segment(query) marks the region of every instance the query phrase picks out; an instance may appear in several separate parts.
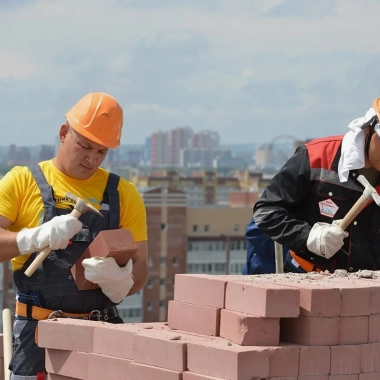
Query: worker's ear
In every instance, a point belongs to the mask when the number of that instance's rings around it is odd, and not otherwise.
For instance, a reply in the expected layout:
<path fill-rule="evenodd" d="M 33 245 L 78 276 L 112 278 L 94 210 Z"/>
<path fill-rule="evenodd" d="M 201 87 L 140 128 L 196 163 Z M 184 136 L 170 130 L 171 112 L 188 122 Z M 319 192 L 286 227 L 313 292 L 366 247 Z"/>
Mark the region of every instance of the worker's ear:
<path fill-rule="evenodd" d="M 62 124 L 64 125 L 61 125 L 59 133 L 59 137 L 61 142 L 65 142 L 63 141 L 65 140 L 67 135 L 68 135 L 70 127 L 66 124 Z"/>

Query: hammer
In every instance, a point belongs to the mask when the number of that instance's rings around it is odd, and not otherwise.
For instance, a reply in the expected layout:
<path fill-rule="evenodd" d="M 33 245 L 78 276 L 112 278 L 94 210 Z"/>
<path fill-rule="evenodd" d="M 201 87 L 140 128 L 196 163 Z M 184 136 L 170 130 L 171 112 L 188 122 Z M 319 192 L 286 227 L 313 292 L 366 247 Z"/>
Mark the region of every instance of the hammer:
<path fill-rule="evenodd" d="M 364 187 L 363 195 L 359 198 L 339 224 L 339 225 L 344 231 L 353 220 L 363 209 L 369 201 L 373 200 L 380 207 L 380 197 L 376 190 L 367 180 L 363 175 L 359 175 L 357 179 Z"/>
<path fill-rule="evenodd" d="M 83 214 L 88 211 L 92 211 L 96 213 L 101 216 L 103 216 L 101 212 L 97 210 L 97 209 L 87 202 L 70 192 L 66 192 L 66 197 L 76 202 L 74 208 L 71 212 L 70 215 L 78 219 Z M 46 257 L 48 256 L 51 250 L 50 246 L 43 248 L 30 265 L 25 271 L 25 275 L 29 277 L 33 275 L 33 274 Z"/>

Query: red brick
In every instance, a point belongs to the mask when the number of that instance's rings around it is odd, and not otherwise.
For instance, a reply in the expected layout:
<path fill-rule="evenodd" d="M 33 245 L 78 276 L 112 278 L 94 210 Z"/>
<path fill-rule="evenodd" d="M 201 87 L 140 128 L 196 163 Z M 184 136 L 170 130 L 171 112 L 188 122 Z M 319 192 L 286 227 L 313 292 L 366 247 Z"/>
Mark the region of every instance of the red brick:
<path fill-rule="evenodd" d="M 367 282 L 367 280 L 366 279 L 362 279 L 363 283 L 367 285 L 368 288 L 369 286 L 370 292 L 370 312 L 369 310 L 370 315 L 373 314 L 380 314 L 380 301 L 379 303 L 380 295 L 380 282 L 378 278 L 376 282 Z"/>
<path fill-rule="evenodd" d="M 275 346 L 279 344 L 280 328 L 279 318 L 264 318 L 224 309 L 221 310 L 220 329 L 219 335 L 222 337 L 240 345 L 248 346 L 252 345 L 263 346 Z"/>
<path fill-rule="evenodd" d="M 102 323 L 99 327 L 95 328 L 93 336 L 93 351 L 94 353 L 107 355 L 127 359 L 134 359 L 133 348 L 133 337 L 136 333 L 150 329 L 160 329 L 160 324 L 138 323 L 118 324 Z"/>
<path fill-rule="evenodd" d="M 353 374 L 349 375 L 331 375 L 327 378 L 330 380 L 357 380 L 359 379 L 359 375 L 357 374 Z"/>
<path fill-rule="evenodd" d="M 370 289 L 370 312 L 369 310 L 370 315 L 373 314 L 380 314 L 380 301 L 379 303 L 380 295 L 380 283 L 379 283 L 375 285 L 377 286 L 371 286 Z"/>
<path fill-rule="evenodd" d="M 174 331 L 155 331 L 145 331 L 134 335 L 133 343 L 134 353 L 134 360 L 139 363 L 177 371 L 182 371 L 186 370 L 186 344 L 182 333 L 177 333 Z"/>
<path fill-rule="evenodd" d="M 324 318 L 300 316 L 297 318 L 285 318 L 280 320 L 280 340 L 286 342 L 307 345 L 325 346 L 330 345 L 338 345 L 340 337 L 340 318 L 338 317 Z"/>
<path fill-rule="evenodd" d="M 317 376 L 298 376 L 297 380 L 329 380 L 329 376 L 327 375 L 321 375 Z M 272 380 L 276 380 L 278 379 L 274 379 Z"/>
<path fill-rule="evenodd" d="M 358 374 L 360 373 L 361 361 L 360 357 L 361 353 L 361 345 L 347 345 L 343 346 L 331 346 L 331 366 L 330 375 L 339 375 Z"/>
<path fill-rule="evenodd" d="M 217 377 L 230 380 L 251 380 L 255 378 L 267 378 L 269 374 L 269 360 L 270 352 L 268 348 L 249 346 L 242 346 L 231 343 L 223 339 L 209 338 L 206 342 L 198 343 L 187 342 L 188 371 L 205 375 Z"/>
<path fill-rule="evenodd" d="M 88 379 L 94 380 L 117 379 L 123 379 L 131 375 L 131 365 L 132 361 L 125 359 L 117 358 L 109 356 L 96 354 L 89 354 L 88 359 L 89 368 L 88 369 Z"/>
<path fill-rule="evenodd" d="M 311 284 L 310 286 L 302 284 L 303 288 L 301 289 L 300 302 L 300 314 L 305 316 L 326 317 L 332 317 L 339 316 L 340 312 L 340 305 L 341 301 L 340 292 L 335 288 L 326 288 L 328 287 L 314 288 Z"/>
<path fill-rule="evenodd" d="M 47 372 L 61 375 L 70 377 L 74 377 L 77 379 L 87 379 L 88 377 L 89 366 L 88 361 L 88 353 L 69 351 L 50 349 L 46 349 L 46 356 L 45 363 Z"/>
<path fill-rule="evenodd" d="M 328 375 L 330 372 L 330 347 L 324 346 L 300 346 L 299 369 L 299 376 L 315 376 Z"/>
<path fill-rule="evenodd" d="M 137 250 L 137 246 L 129 229 L 116 229 L 114 230 L 108 230 L 100 231 L 99 233 L 71 269 L 71 272 L 75 282 L 79 290 L 97 289 L 99 286 L 85 279 L 84 274 L 84 269 L 82 262 L 84 259 L 94 257 L 113 257 L 120 266 L 125 266 Z"/>
<path fill-rule="evenodd" d="M 224 278 L 220 279 L 219 276 L 211 275 L 205 275 L 199 274 L 195 275 L 191 274 L 175 274 L 174 301 L 176 301 L 204 306 L 219 308 L 224 308 L 225 292 L 225 287 L 227 282 Z"/>
<path fill-rule="evenodd" d="M 299 363 L 299 346 L 291 345 L 292 344 L 281 343 L 281 345 L 277 347 L 269 347 L 270 354 L 269 361 L 269 376 L 273 378 L 286 377 L 292 378 L 298 375 Z"/>
<path fill-rule="evenodd" d="M 225 308 L 231 310 L 263 317 L 277 318 L 286 317 L 296 317 L 299 315 L 300 295 L 300 290 L 293 287 L 273 284 L 266 282 L 261 282 L 247 279 L 245 282 L 228 282 L 226 288 Z"/>
<path fill-rule="evenodd" d="M 380 372 L 375 372 L 373 373 L 365 373 L 359 374 L 359 380 L 379 380 L 380 378 Z"/>
<path fill-rule="evenodd" d="M 341 294 L 341 309 L 340 316 L 351 316 L 370 315 L 371 289 L 362 283 L 355 282 L 349 277 L 336 277 L 332 278 L 328 277 L 325 281 L 329 282 L 332 284 L 336 284 L 336 286 L 339 290 Z"/>
<path fill-rule="evenodd" d="M 59 319 L 54 319 L 39 321 L 38 326 L 38 345 L 41 347 L 64 350 L 77 351 L 91 353 L 93 350 L 93 334 L 96 327 L 101 325 L 101 322 L 88 321 L 76 319 L 57 318 Z"/>
<path fill-rule="evenodd" d="M 224 379 L 209 376 L 203 375 L 198 374 L 186 371 L 185 370 L 182 374 L 182 380 L 222 380 Z"/>
<path fill-rule="evenodd" d="M 380 372 L 380 343 L 369 343 L 371 344 L 360 345 L 361 349 L 361 372 L 367 373 L 376 372 Z"/>
<path fill-rule="evenodd" d="M 380 314 L 380 301 L 379 303 L 380 295 L 380 277 L 366 278 L 352 277 L 352 275 L 349 279 L 351 283 L 355 283 L 368 289 L 370 293 L 370 307 L 369 314 Z"/>
<path fill-rule="evenodd" d="M 47 377 L 47 380 L 78 380 L 78 379 L 76 376 L 75 378 L 71 377 L 64 376 L 55 374 L 51 374 L 49 373 Z"/>
<path fill-rule="evenodd" d="M 369 318 L 369 325 L 368 342 L 371 343 L 380 343 L 380 314 L 375 314 L 377 315 L 370 315 Z"/>
<path fill-rule="evenodd" d="M 177 329 L 211 336 L 219 336 L 220 313 L 220 309 L 218 308 L 191 304 L 175 301 L 169 301 L 168 306 L 168 326 L 173 329 Z"/>
<path fill-rule="evenodd" d="M 275 282 L 275 283 L 297 288 L 300 290 L 300 315 L 320 317 L 332 317 L 340 315 L 341 305 L 341 295 L 336 286 L 320 281 L 321 276 L 314 276 L 310 274 L 292 274 L 272 275 L 266 275 L 265 278 L 269 281 Z"/>
<path fill-rule="evenodd" d="M 342 345 L 361 344 L 368 343 L 369 323 L 369 316 L 354 316 L 352 317 L 340 317 L 340 337 L 339 344 Z"/>
<path fill-rule="evenodd" d="M 150 379 L 159 380 L 182 380 L 182 372 L 170 370 L 153 366 L 149 366 L 137 363 L 132 363 L 130 367 L 132 371 L 128 375 L 128 380 L 146 380 Z M 117 379 L 125 378 L 125 373 L 123 377 L 119 376 Z M 111 378 L 116 380 L 116 376 Z"/>

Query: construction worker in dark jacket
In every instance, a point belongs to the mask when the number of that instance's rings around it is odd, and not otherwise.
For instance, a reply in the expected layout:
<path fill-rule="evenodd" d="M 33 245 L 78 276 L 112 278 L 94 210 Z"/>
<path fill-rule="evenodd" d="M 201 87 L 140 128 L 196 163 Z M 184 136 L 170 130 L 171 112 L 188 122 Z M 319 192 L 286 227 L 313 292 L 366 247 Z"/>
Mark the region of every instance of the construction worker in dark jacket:
<path fill-rule="evenodd" d="M 380 185 L 379 173 L 380 169 L 380 98 L 377 98 L 364 116 L 354 120 L 348 125 L 349 131 L 345 135 L 322 138 L 311 141 L 297 148 L 295 153 L 273 178 L 254 207 L 254 218 L 260 230 L 266 235 L 290 249 L 284 264 L 284 272 L 333 271 L 337 269 L 345 269 L 351 272 L 365 269 L 380 270 L 380 207 L 370 200 L 344 231 L 339 225 L 341 221 L 364 192 L 363 186 L 358 180 L 358 175 L 363 176 L 379 193 Z"/>

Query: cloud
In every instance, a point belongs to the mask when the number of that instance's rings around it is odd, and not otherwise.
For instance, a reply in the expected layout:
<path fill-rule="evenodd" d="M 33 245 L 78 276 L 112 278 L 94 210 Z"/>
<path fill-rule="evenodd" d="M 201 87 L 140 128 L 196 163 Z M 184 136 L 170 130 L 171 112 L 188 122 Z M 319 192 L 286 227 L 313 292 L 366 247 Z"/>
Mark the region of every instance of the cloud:
<path fill-rule="evenodd" d="M 192 0 L 191 3 L 187 0 L 162 0 L 158 1 L 154 0 L 117 0 L 116 3 L 129 8 L 142 8 L 146 9 L 163 8 L 176 8 L 180 6 L 191 7 L 200 7 L 203 9 L 210 9 L 212 10 L 220 7 L 222 1 L 218 0 L 210 0 L 206 1 L 202 0 Z"/>
<path fill-rule="evenodd" d="M 147 112 L 152 112 L 173 118 L 178 118 L 183 117 L 183 112 L 175 108 L 165 108 L 160 106 L 156 104 L 134 104 L 127 106 L 127 113 L 135 113 L 144 112 L 149 111 Z"/>
<path fill-rule="evenodd" d="M 330 16 L 334 13 L 336 5 L 336 0 L 321 0 L 315 1 L 293 0 L 286 0 L 271 8 L 266 14 L 267 16 L 274 17 L 294 17 L 317 18 L 322 18 L 326 16 Z"/>
<path fill-rule="evenodd" d="M 310 135 L 337 134 L 345 130 L 349 121 L 365 112 L 378 94 L 380 47 L 377 40 L 380 3 L 374 0 L 351 1 L 343 0 L 302 1 L 298 0 L 160 0 L 70 0 L 52 1 L 48 0 L 0 1 L 0 41 L 0 110 L 3 124 L 8 125 L 0 144 L 8 144 L 17 140 L 20 144 L 50 142 L 64 118 L 64 112 L 88 91 L 106 91 L 117 97 L 126 111 L 126 130 L 134 130 L 122 138 L 137 144 L 155 129 L 166 129 L 180 125 L 190 125 L 194 130 L 207 129 L 219 130 L 222 141 L 235 142 L 259 139 L 269 140 L 286 130 L 300 138 Z"/>
<path fill-rule="evenodd" d="M 37 76 L 41 73 L 37 63 L 33 62 L 33 59 L 25 54 L 20 53 L 16 51 L 11 51 L 3 49 L 0 49 L 0 79 L 6 79 L 10 78 L 18 80 L 26 80 Z"/>

